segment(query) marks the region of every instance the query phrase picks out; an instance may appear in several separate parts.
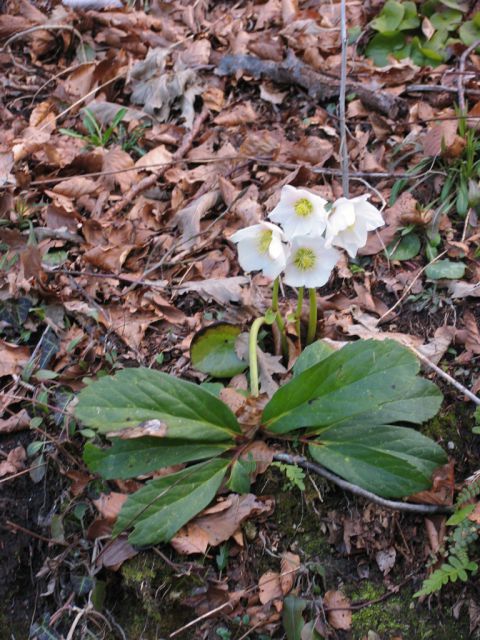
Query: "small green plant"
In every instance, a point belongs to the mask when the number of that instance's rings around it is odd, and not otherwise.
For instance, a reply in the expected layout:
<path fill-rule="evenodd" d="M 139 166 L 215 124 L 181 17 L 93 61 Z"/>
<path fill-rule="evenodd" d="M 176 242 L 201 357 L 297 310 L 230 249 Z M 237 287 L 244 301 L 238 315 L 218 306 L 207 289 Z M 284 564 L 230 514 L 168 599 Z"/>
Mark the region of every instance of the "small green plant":
<path fill-rule="evenodd" d="M 106 147 L 112 139 L 117 128 L 127 113 L 127 108 L 120 108 L 107 128 L 104 132 L 101 125 L 96 119 L 94 115 L 90 109 L 86 108 L 83 111 L 84 115 L 82 123 L 87 132 L 87 136 L 72 129 L 64 128 L 59 129 L 60 133 L 82 140 L 89 146 L 98 147 Z"/>
<path fill-rule="evenodd" d="M 377 66 L 386 66 L 389 62 L 389 55 L 399 60 L 410 58 L 416 65 L 436 67 L 444 62 L 452 55 L 452 46 L 459 43 L 470 46 L 480 39 L 480 12 L 475 13 L 469 20 L 465 19 L 465 15 L 469 9 L 469 3 L 455 0 L 429 0 L 419 3 L 408 1 L 387 0 L 378 16 L 369 24 L 376 33 L 366 47 L 366 55 L 372 59 Z"/>
<path fill-rule="evenodd" d="M 480 476 L 478 476 L 461 491 L 456 500 L 454 513 L 447 521 L 447 525 L 453 528 L 452 532 L 446 537 L 446 541 L 439 554 L 432 560 L 432 564 L 438 561 L 438 557 L 443 558 L 443 562 L 424 582 L 421 589 L 416 593 L 415 597 L 427 595 L 440 591 L 442 587 L 450 582 L 455 582 L 459 580 L 465 582 L 469 579 L 469 575 L 475 574 L 478 570 L 478 564 L 470 558 L 469 547 L 479 539 L 480 525 L 468 518 L 477 506 L 472 502 L 480 493 Z"/>
<path fill-rule="evenodd" d="M 305 472 L 299 466 L 295 465 L 278 462 L 274 462 L 271 466 L 277 467 L 286 477 L 287 481 L 284 485 L 283 490 L 289 490 L 297 487 L 300 491 L 305 491 Z"/>

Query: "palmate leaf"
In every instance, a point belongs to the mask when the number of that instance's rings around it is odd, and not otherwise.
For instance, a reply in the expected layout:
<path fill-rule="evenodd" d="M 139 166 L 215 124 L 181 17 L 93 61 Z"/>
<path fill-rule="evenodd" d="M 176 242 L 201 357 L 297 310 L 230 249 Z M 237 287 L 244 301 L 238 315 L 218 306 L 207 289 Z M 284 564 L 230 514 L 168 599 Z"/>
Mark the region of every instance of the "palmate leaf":
<path fill-rule="evenodd" d="M 75 411 L 76 417 L 87 426 L 104 433 L 136 426 L 146 421 L 160 420 L 166 427 L 166 439 L 179 439 L 194 442 L 233 442 L 233 437 L 241 432 L 236 417 L 228 407 L 211 393 L 194 384 L 176 378 L 167 374 L 144 368 L 122 370 L 113 377 L 104 377 L 92 383 L 81 391 Z"/>
<path fill-rule="evenodd" d="M 130 495 L 121 510 L 113 531 L 116 535 L 133 526 L 133 531 L 128 538 L 130 543 L 141 546 L 169 541 L 177 531 L 210 503 L 220 486 L 230 461 L 222 459 L 215 459 L 210 461 L 194 465 L 175 473 L 149 481 L 143 488 Z"/>
<path fill-rule="evenodd" d="M 262 418 L 264 428 L 270 433 L 285 433 L 305 427 L 308 435 L 316 436 L 310 447 L 311 456 L 326 467 L 352 482 L 385 497 L 405 496 L 429 487 L 433 470 L 447 459 L 442 449 L 432 441 L 414 430 L 393 425 L 397 423 L 420 423 L 436 414 L 441 403 L 442 395 L 435 385 L 417 376 L 419 364 L 414 355 L 406 348 L 391 340 L 381 342 L 369 340 L 356 342 L 346 346 L 304 371 L 276 393 L 265 408 Z"/>

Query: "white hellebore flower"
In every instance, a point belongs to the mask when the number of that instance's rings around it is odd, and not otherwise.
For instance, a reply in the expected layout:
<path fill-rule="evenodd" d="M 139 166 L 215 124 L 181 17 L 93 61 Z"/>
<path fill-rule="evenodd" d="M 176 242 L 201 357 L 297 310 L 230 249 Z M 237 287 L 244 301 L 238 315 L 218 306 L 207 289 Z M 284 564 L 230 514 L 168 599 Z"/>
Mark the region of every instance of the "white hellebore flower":
<path fill-rule="evenodd" d="M 240 266 L 247 272 L 261 270 L 265 276 L 274 279 L 282 272 L 285 267 L 286 261 L 286 247 L 282 242 L 283 234 L 280 228 L 275 225 L 268 222 L 260 222 L 259 224 L 253 225 L 235 232 L 230 238 L 232 242 L 237 243 L 238 255 Z"/>
<path fill-rule="evenodd" d="M 306 235 L 312 233 L 316 235 L 321 235 L 325 229 L 327 213 L 325 207 L 327 201 L 308 190 L 304 189 L 298 189 L 292 186 L 287 185 L 282 188 L 279 204 L 270 212 L 269 217 L 273 222 L 278 223 L 283 227 L 285 233 L 289 239 L 297 235 Z"/>
<path fill-rule="evenodd" d="M 334 202 L 327 218 L 325 238 L 327 247 L 334 245 L 344 248 L 351 258 L 355 257 L 357 251 L 367 243 L 368 232 L 385 224 L 381 214 L 373 205 L 368 202 L 369 194 L 349 199 L 342 197 Z"/>
<path fill-rule="evenodd" d="M 296 236 L 292 240 L 290 253 L 285 270 L 284 282 L 288 285 L 298 287 L 303 286 L 309 288 L 315 288 L 323 285 L 327 282 L 334 267 L 340 257 L 340 253 L 336 249 L 327 247 L 326 248 L 325 241 L 322 237 L 302 236 Z"/>

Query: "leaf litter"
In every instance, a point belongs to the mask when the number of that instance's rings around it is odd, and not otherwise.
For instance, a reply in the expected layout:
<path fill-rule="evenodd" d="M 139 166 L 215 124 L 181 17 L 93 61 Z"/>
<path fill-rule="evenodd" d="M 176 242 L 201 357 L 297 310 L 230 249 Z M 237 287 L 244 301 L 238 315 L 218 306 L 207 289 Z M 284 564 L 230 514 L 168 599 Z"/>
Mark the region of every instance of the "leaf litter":
<path fill-rule="evenodd" d="M 218 3 L 159 3 L 154 7 L 72 1 L 57 6 L 8 0 L 0 16 L 1 62 L 5 88 L 0 107 L 0 215 L 1 227 L 0 372 L 5 413 L 0 422 L 3 480 L 35 464 L 26 442 L 10 439 L 27 435 L 59 473 L 81 471 L 80 435 L 72 432 L 68 394 L 78 391 L 88 377 L 139 363 L 203 381 L 202 374 L 189 367 L 188 350 L 193 335 L 213 320 L 235 321 L 242 329 L 269 304 L 269 284 L 260 277 L 243 275 L 228 237 L 240 227 L 256 223 L 274 205 L 281 185 L 306 186 L 330 198 L 340 195 L 337 99 L 339 88 L 339 2 L 319 8 L 313 3 L 270 0 L 259 5 Z M 321 335 L 337 346 L 356 337 L 394 338 L 414 347 L 470 387 L 479 389 L 478 211 L 471 206 L 465 218 L 439 206 L 446 177 L 467 144 L 457 125 L 454 93 L 446 91 L 460 49 L 449 64 L 432 72 L 407 59 L 378 69 L 363 57 L 361 47 L 348 47 L 348 116 L 350 168 L 372 187 L 372 201 L 383 208 L 387 225 L 372 236 L 356 262 L 342 265 L 337 277 L 319 293 Z M 229 544 L 228 584 L 210 582 L 202 603 L 231 602 L 230 617 L 246 611 L 259 630 L 278 631 L 283 597 L 301 584 L 295 558 L 308 559 L 300 544 L 298 551 L 272 527 L 274 498 L 252 493 L 242 497 L 221 495 L 219 503 L 187 525 L 178 543 L 188 554 L 211 554 L 211 547 Z M 401 579 L 400 560 L 410 566 L 423 555 L 407 542 L 417 534 L 430 547 L 441 544 L 442 526 L 428 528 L 428 540 L 416 522 L 397 521 L 377 507 L 355 506 L 349 517 L 337 505 L 325 513 L 321 503 L 313 500 L 333 553 L 347 553 L 353 566 L 358 555 L 377 566 L 387 580 Z M 92 542 L 107 534 L 130 487 L 127 483 L 94 499 L 100 517 L 95 520 L 90 494 L 79 493 L 87 508 Z M 269 396 L 290 373 L 277 353 L 260 352 L 261 389 Z M 348 630 L 351 623 L 348 599 L 335 588 L 325 593 L 324 603 L 331 628 Z M 221 391 L 246 427 L 254 423 L 257 409 L 242 401 L 242 377 Z M 105 544 L 101 564 L 117 568 L 136 552 L 121 536 Z M 47 377 L 40 381 L 32 375 L 39 363 L 40 339 L 48 327 L 60 345 L 51 357 Z M 468 60 L 464 83 L 469 101 L 469 125 L 475 126 L 478 59 L 475 53 Z M 88 108 L 103 135 L 121 109 L 126 111 L 105 147 L 95 145 L 84 122 Z M 428 501 L 446 504 L 453 489 L 453 472 L 438 472 Z M 468 451 L 449 434 L 460 470 L 479 466 L 475 446 Z M 347 2 L 347 25 L 365 27 L 375 13 L 368 8 Z M 274 452 L 266 443 L 250 453 L 257 465 L 251 479 L 270 465 Z M 438 234 L 446 263 L 441 271 L 423 270 L 431 260 L 430 245 Z M 280 554 L 281 562 L 262 573 L 248 557 L 265 559 L 265 550 Z M 412 234 L 421 239 L 417 253 L 403 260 L 398 250 Z M 53 519 L 41 516 L 33 526 L 38 534 L 49 538 Z M 395 174 L 414 176 L 398 198 Z M 60 584 L 67 572 L 60 561 L 49 577 Z M 85 521 L 75 529 L 68 521 L 65 535 L 77 540 Z M 58 516 L 61 481 L 49 508 Z M 470 424 L 463 416 L 456 427 L 465 438 Z M 260 592 L 243 601 L 246 591 L 261 580 Z M 162 438 L 162 425 L 148 425 L 149 434 Z M 451 264 L 464 268 L 449 279 Z M 430 90 L 411 91 L 411 85 L 428 85 Z M 294 346 L 295 328 L 289 325 L 289 340 Z M 68 627 L 60 612 L 54 623 Z M 84 616 L 82 632 L 93 623 Z M 22 305 L 26 298 L 30 309 L 23 316 Z M 206 118 L 195 128 L 203 107 Z M 237 346 L 246 357 L 245 339 Z M 360 184 L 352 181 L 353 196 Z"/>

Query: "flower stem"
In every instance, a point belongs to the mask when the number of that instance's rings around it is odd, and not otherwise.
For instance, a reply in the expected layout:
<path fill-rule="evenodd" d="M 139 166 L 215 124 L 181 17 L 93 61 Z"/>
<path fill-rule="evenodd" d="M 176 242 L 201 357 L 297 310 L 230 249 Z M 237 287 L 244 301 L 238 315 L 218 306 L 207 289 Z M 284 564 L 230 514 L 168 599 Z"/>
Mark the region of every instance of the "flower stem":
<path fill-rule="evenodd" d="M 288 345 L 286 335 L 285 324 L 283 319 L 279 311 L 278 304 L 279 290 L 280 280 L 278 276 L 274 281 L 273 285 L 272 296 L 272 311 L 276 314 L 275 321 L 277 326 L 280 333 L 282 353 L 286 359 L 288 355 Z"/>
<path fill-rule="evenodd" d="M 316 294 L 316 288 L 309 288 L 309 319 L 307 335 L 307 345 L 311 344 L 314 340 L 316 335 L 318 312 Z"/>
<path fill-rule="evenodd" d="M 298 297 L 296 310 L 295 315 L 295 324 L 298 337 L 301 346 L 301 325 L 300 323 L 303 303 L 304 293 L 304 288 L 303 286 L 298 289 Z"/>
<path fill-rule="evenodd" d="M 249 337 L 249 356 L 250 378 L 251 397 L 258 397 L 259 393 L 258 365 L 257 354 L 257 343 L 259 330 L 265 321 L 265 317 L 263 316 L 256 319 L 252 324 Z"/>

